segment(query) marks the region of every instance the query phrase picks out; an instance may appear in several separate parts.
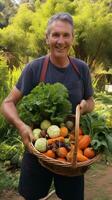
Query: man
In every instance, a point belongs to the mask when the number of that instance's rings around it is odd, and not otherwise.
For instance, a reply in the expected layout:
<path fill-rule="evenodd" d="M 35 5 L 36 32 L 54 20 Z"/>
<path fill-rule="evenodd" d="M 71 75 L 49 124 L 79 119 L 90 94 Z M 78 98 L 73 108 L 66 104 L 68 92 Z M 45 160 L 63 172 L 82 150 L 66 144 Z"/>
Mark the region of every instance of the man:
<path fill-rule="evenodd" d="M 49 189 L 51 185 L 52 179 L 54 179 L 54 184 L 57 196 L 63 200 L 84 200 L 84 176 L 69 177 L 61 176 L 53 173 L 43 167 L 38 163 L 38 159 L 33 155 L 31 153 L 31 149 L 30 144 L 34 139 L 31 128 L 20 119 L 17 111 L 16 106 L 23 96 L 29 94 L 32 89 L 39 83 L 40 77 L 41 72 L 45 58 L 44 56 L 31 62 L 26 66 L 21 75 L 16 85 L 12 90 L 6 99 L 3 101 L 1 109 L 3 114 L 10 123 L 11 123 L 18 129 L 23 142 L 28 151 L 25 152 L 22 163 L 20 179 L 19 186 L 19 191 L 22 196 L 27 200 L 36 200 L 45 197 L 48 193 Z M 80 103 L 80 109 L 82 115 L 93 110 L 94 106 L 93 93 L 91 84 L 91 80 L 88 67 L 84 62 L 80 60 L 75 58 L 72 60 L 77 68 L 74 70 L 71 60 L 68 55 L 73 42 L 74 36 L 74 29 L 73 20 L 71 16 L 67 13 L 59 13 L 59 14 L 52 16 L 48 23 L 46 34 L 46 42 L 49 48 L 49 60 L 47 68 L 46 76 L 44 82 L 52 84 L 56 82 L 60 82 L 66 86 L 69 92 L 69 97 L 73 107 L 73 111 L 75 112 L 76 105 Z"/>

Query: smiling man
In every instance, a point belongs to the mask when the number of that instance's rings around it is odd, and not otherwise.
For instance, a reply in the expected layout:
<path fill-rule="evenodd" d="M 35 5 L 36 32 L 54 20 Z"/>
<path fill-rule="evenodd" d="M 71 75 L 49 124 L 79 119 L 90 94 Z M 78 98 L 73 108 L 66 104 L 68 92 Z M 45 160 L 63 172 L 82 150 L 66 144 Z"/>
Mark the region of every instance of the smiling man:
<path fill-rule="evenodd" d="M 69 177 L 58 175 L 53 173 L 41 166 L 38 160 L 35 156 L 31 154 L 31 149 L 30 144 L 34 139 L 31 128 L 21 120 L 18 114 L 16 107 L 17 104 L 21 99 L 24 95 L 28 95 L 33 88 L 41 81 L 52 84 L 58 82 L 62 83 L 68 89 L 69 95 L 69 99 L 72 104 L 73 113 L 75 113 L 76 107 L 78 103 L 80 106 L 81 115 L 92 111 L 94 107 L 93 92 L 91 83 L 91 79 L 88 66 L 82 61 L 76 58 L 69 58 L 69 51 L 72 45 L 74 36 L 74 29 L 73 20 L 70 14 L 66 13 L 60 13 L 51 17 L 48 22 L 46 34 L 46 42 L 49 48 L 49 55 L 38 58 L 27 64 L 22 73 L 17 83 L 8 96 L 2 103 L 1 111 L 8 121 L 14 125 L 19 131 L 22 140 L 27 150 L 24 154 L 21 168 L 21 172 L 19 184 L 19 193 L 27 200 L 37 200 L 46 196 L 47 195 L 53 179 L 57 196 L 63 200 L 84 200 L 84 176 Z"/>
<path fill-rule="evenodd" d="M 53 63 L 57 64 L 57 66 L 63 68 L 67 66 L 69 64 L 68 53 L 71 47 L 73 40 L 73 28 L 71 24 L 70 24 L 66 21 L 57 20 L 53 22 L 51 21 L 50 20 L 46 35 L 46 41 L 49 46 L 50 50 L 50 58 Z"/>

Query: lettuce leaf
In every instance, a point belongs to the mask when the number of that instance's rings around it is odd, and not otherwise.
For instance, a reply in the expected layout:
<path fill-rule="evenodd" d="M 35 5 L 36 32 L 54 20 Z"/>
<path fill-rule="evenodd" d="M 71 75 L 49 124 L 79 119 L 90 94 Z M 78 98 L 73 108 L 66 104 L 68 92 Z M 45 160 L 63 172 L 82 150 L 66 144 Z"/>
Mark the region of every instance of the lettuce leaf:
<path fill-rule="evenodd" d="M 45 119 L 47 119 L 56 124 L 63 122 L 67 115 L 71 114 L 72 112 L 72 105 L 69 100 L 69 96 L 68 91 L 66 87 L 60 83 L 51 84 L 47 83 L 48 84 L 42 83 L 41 83 L 33 89 L 30 94 L 24 97 L 18 107 L 19 113 L 21 118 L 28 124 L 38 124 Z"/>

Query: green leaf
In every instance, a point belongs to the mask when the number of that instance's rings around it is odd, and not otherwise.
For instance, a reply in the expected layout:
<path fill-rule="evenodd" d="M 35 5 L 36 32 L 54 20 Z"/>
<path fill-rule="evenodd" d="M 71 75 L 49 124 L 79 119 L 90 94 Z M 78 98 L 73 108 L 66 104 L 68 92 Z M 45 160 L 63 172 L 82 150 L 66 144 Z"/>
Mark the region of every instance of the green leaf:
<path fill-rule="evenodd" d="M 100 152 L 102 152 L 106 150 L 107 148 L 108 150 L 108 146 L 106 142 L 106 141 L 101 140 L 103 141 L 95 140 L 96 139 L 92 140 L 91 144 L 95 151 Z"/>
<path fill-rule="evenodd" d="M 112 153 L 112 136 L 109 134 L 107 134 L 106 137 L 106 139 L 109 151 Z"/>

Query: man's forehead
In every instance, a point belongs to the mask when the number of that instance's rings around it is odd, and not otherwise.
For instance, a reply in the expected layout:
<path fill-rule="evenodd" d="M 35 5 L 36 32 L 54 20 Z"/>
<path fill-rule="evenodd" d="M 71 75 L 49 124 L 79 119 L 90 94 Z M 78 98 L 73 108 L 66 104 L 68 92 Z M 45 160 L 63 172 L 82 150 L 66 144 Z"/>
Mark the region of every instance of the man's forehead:
<path fill-rule="evenodd" d="M 51 31 L 54 31 L 63 30 L 67 32 L 72 32 L 72 26 L 66 21 L 56 20 L 58 21 L 54 21 L 51 25 L 50 27 Z"/>

